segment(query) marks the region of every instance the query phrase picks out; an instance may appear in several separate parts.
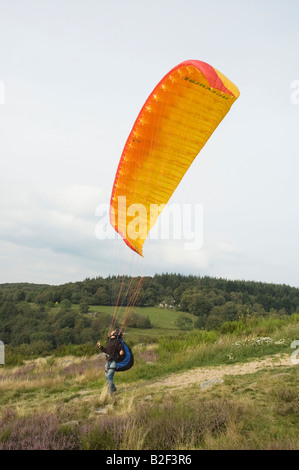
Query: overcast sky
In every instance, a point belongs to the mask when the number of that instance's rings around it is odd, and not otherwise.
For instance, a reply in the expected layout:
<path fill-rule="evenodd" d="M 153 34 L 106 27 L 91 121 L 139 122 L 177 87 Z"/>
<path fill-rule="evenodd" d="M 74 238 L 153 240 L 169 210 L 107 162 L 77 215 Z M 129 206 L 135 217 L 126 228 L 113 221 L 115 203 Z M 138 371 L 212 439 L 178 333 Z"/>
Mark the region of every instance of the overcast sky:
<path fill-rule="evenodd" d="M 112 274 L 149 274 L 171 272 L 289 284 L 299 288 L 299 183 L 299 4 L 297 0 L 151 0 L 0 0 L 0 151 L 1 159 L 0 192 L 0 282 L 28 282 L 58 284 Z M 222 72 L 238 86 L 241 95 L 186 174 L 170 202 L 170 207 L 190 207 L 203 225 L 193 224 L 193 237 L 198 237 L 199 249 L 186 249 L 187 237 L 153 237 L 144 242 L 144 259 L 131 251 L 120 238 L 100 240 L 96 235 L 103 221 L 103 210 L 108 207 L 115 173 L 126 139 L 143 104 L 159 80 L 174 66 L 187 59 L 195 59 L 207 62 Z"/>

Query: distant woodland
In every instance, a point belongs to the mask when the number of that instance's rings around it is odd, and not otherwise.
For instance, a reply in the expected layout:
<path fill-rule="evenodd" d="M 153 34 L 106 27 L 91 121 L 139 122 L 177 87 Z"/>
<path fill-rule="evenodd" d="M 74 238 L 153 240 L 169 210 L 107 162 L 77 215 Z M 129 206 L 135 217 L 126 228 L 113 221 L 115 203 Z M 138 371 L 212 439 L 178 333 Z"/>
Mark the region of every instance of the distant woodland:
<path fill-rule="evenodd" d="M 193 327 L 208 330 L 220 328 L 224 322 L 230 322 L 248 316 L 281 316 L 299 312 L 299 289 L 285 285 L 281 285 L 250 281 L 230 280 L 218 278 L 194 276 L 186 276 L 178 274 L 164 274 L 141 278 L 136 278 L 117 276 L 101 277 L 57 286 L 25 283 L 9 284 L 0 284 L 0 340 L 10 346 L 30 345 L 38 353 L 51 350 L 65 344 L 80 344 L 97 341 L 100 332 L 106 330 L 110 320 L 108 313 L 101 313 L 100 308 L 97 315 L 87 315 L 90 306 L 130 305 L 134 293 L 134 305 L 141 307 L 158 307 L 176 311 L 192 313 L 196 318 Z M 149 319 L 133 314 L 131 327 L 151 328 Z"/>

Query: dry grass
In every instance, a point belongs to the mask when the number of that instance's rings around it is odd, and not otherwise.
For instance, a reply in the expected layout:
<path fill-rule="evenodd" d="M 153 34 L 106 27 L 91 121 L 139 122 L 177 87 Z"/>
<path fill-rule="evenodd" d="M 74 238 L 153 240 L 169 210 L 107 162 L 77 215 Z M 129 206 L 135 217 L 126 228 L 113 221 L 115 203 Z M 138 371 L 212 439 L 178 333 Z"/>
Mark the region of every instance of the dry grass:
<path fill-rule="evenodd" d="M 184 349 L 184 361 L 197 355 L 205 361 L 197 368 L 191 360 L 189 370 L 183 369 L 181 354 L 177 346 L 164 341 L 165 356 L 157 346 L 140 346 L 135 348 L 136 365 L 133 370 L 116 376 L 117 393 L 112 397 L 108 394 L 105 384 L 103 356 L 82 357 L 44 358 L 28 361 L 22 366 L 0 369 L 0 448 L 53 448 L 137 450 L 148 449 L 186 450 L 199 449 L 299 449 L 298 423 L 299 411 L 298 389 L 299 385 L 299 368 L 291 363 L 290 357 L 280 345 L 269 345 L 262 341 L 252 346 L 253 335 L 247 339 L 243 337 L 241 346 L 235 345 L 237 337 L 221 337 L 216 341 Z M 244 351 L 244 361 L 230 363 L 227 354 L 239 354 L 241 347 Z M 294 337 L 299 327 L 292 325 L 278 333 L 289 333 Z M 258 349 L 267 347 L 277 351 L 263 356 Z M 210 387 L 202 388 L 203 381 L 217 379 Z M 257 358 L 249 360 L 252 349 L 257 347 Z M 214 361 L 213 352 L 218 355 L 216 364 L 207 362 L 210 356 Z M 176 363 L 180 367 L 178 372 L 169 373 L 170 364 L 174 372 Z M 48 423 L 44 428 L 40 423 Z"/>

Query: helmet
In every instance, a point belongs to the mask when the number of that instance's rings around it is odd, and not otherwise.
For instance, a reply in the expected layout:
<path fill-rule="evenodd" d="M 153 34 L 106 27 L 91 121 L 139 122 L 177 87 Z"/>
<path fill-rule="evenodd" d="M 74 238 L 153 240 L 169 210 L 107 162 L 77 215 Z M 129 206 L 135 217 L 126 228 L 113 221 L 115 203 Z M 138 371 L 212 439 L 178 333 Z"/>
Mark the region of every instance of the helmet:
<path fill-rule="evenodd" d="M 121 329 L 117 328 L 113 330 L 112 331 L 110 335 L 111 337 L 113 332 L 114 333 L 115 331 L 115 335 L 117 338 L 121 338 L 123 335 L 122 331 L 121 330 Z"/>
<path fill-rule="evenodd" d="M 123 334 L 121 330 L 122 329 L 117 328 L 116 330 L 115 328 L 116 336 L 121 338 L 123 335 Z"/>

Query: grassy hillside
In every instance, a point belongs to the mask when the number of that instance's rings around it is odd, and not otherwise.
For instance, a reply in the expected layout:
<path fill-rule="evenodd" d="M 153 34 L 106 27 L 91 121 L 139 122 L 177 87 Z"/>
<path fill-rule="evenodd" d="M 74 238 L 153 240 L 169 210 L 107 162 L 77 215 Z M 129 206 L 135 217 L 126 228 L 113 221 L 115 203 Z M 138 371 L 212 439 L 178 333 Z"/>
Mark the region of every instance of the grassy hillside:
<path fill-rule="evenodd" d="M 22 366 L 0 367 L 0 449 L 61 449 L 136 450 L 245 449 L 299 449 L 298 423 L 299 409 L 298 391 L 299 381 L 299 366 L 292 362 L 292 341 L 299 339 L 299 315 L 293 315 L 282 318 L 264 319 L 249 318 L 224 325 L 222 330 L 214 331 L 195 330 L 181 333 L 176 338 L 161 336 L 151 342 L 139 344 L 136 337 L 134 343 L 135 366 L 130 371 L 116 375 L 117 393 L 112 397 L 107 396 L 104 375 L 104 356 L 97 354 L 80 357 L 69 356 L 59 357 L 52 356 L 26 361 Z M 161 326 L 158 309 L 146 313 L 157 317 L 156 326 Z"/>
<path fill-rule="evenodd" d="M 134 310 L 134 314 L 140 315 L 143 317 L 148 317 L 152 328 L 148 329 L 138 328 L 126 328 L 126 334 L 130 336 L 136 337 L 144 335 L 151 337 L 158 337 L 166 335 L 176 335 L 180 334 L 181 330 L 177 324 L 178 318 L 183 315 L 184 316 L 191 319 L 192 322 L 195 322 L 197 318 L 195 315 L 189 313 L 166 309 L 167 308 L 149 307 L 136 307 Z M 109 306 L 102 306 L 92 305 L 88 308 L 90 313 L 100 311 L 108 314 L 112 316 L 115 310 L 115 307 Z M 125 308 L 119 308 L 118 318 L 120 323 L 125 312 Z"/>

